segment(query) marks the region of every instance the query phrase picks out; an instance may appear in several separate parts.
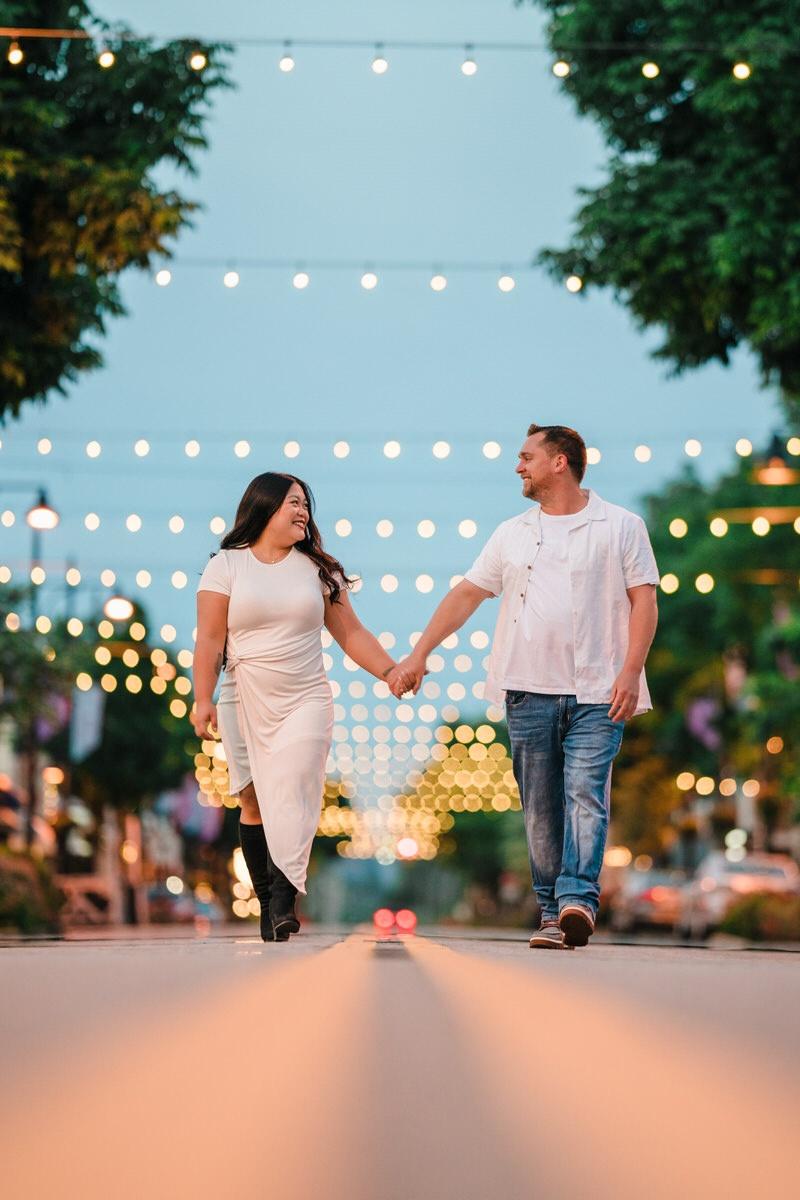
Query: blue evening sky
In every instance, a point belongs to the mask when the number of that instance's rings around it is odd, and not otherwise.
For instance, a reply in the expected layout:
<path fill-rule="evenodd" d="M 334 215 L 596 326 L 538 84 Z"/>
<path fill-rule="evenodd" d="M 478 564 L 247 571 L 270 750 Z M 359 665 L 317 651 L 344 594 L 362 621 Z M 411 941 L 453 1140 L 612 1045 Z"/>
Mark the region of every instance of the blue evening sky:
<path fill-rule="evenodd" d="M 155 625 L 175 624 L 180 645 L 190 645 L 194 580 L 216 542 L 207 524 L 217 514 L 230 519 L 246 482 L 261 469 L 292 469 L 312 483 L 330 548 L 366 581 L 355 605 L 372 629 L 395 631 L 403 649 L 453 575 L 464 571 L 493 526 L 523 507 L 512 468 L 529 421 L 571 423 L 604 455 L 587 479 L 605 498 L 631 506 L 683 467 L 688 436 L 704 443 L 698 469 L 710 476 L 730 462 L 739 436 L 762 442 L 777 419 L 773 397 L 759 390 L 751 362 L 742 354 L 731 370 L 713 367 L 674 381 L 648 355 L 658 338 L 641 334 L 608 295 L 573 296 L 537 271 L 517 272 L 514 292 L 501 294 L 494 265 L 524 263 L 544 245 L 566 242 L 578 186 L 599 179 L 605 151 L 593 125 L 577 116 L 551 73 L 548 52 L 477 52 L 478 75 L 462 77 L 460 50 L 387 50 L 391 68 L 382 78 L 370 71 L 371 49 L 301 49 L 293 74 L 279 72 L 277 48 L 242 47 L 232 57 L 235 91 L 217 93 L 198 176 L 178 184 L 204 208 L 177 246 L 171 286 L 159 288 L 147 277 L 130 273 L 121 285 L 130 316 L 111 323 L 105 345 L 106 368 L 0 431 L 3 484 L 45 485 L 63 520 L 47 541 L 42 610 L 56 613 L 64 602 L 63 563 L 73 557 L 83 573 L 79 612 L 103 594 L 97 579 L 103 567 L 115 570 L 119 587 L 146 600 Z M 213 4 L 206 0 L 97 0 L 98 13 L 160 36 L 400 39 L 543 41 L 541 15 L 505 0 L 367 0 Z M 377 265 L 380 281 L 373 293 L 359 287 L 361 269 L 314 271 L 307 291 L 293 290 L 290 271 L 247 269 L 248 258 L 350 259 Z M 0 506 L 17 512 L 16 525 L 0 529 L 0 561 L 21 573 L 27 566 L 26 494 L 1 493 Z M 450 274 L 447 290 L 436 295 L 427 283 L 434 267 L 465 259 L 492 263 L 487 271 Z M 222 267 L 180 267 L 184 257 L 220 258 L 241 272 L 238 289 L 222 287 Z M 424 572 L 436 581 L 432 595 L 419 595 L 413 581 Z M 398 576 L 398 591 L 387 596 L 377 584 L 384 572 Z M 477 522 L 478 536 L 465 540 L 456 530 L 463 517 Z M 419 270 L 380 272 L 384 261 L 421 263 Z M 448 459 L 435 460 L 430 446 L 442 438 L 453 447 Z M 639 442 L 652 447 L 653 461 L 640 465 L 632 456 Z M 488 461 L 480 449 L 491 438 L 502 445 L 501 457 Z M 374 527 L 382 517 L 394 522 L 394 536 L 381 540 Z M 136 589 L 135 574 L 146 567 L 154 578 L 147 592 Z M 401 442 L 400 457 L 389 461 L 381 451 L 388 438 Z M 425 540 L 416 533 L 420 519 L 434 520 L 437 534 Z M 289 461 L 281 450 L 288 438 L 301 443 L 300 457 Z M 349 458 L 334 459 L 331 446 L 342 438 L 351 444 Z M 174 570 L 184 570 L 191 584 L 179 591 L 169 583 Z M 237 459 L 232 446 L 241 438 L 252 443 L 249 458 Z M 176 513 L 186 521 L 182 534 L 169 533 L 166 521 Z M 140 533 L 127 532 L 124 518 L 134 512 L 143 519 Z M 83 448 L 91 438 L 103 445 L 99 458 L 88 459 Z M 132 453 L 137 437 L 152 443 L 148 458 Z M 89 510 L 102 517 L 96 533 L 83 528 Z M 334 534 L 340 517 L 352 522 L 349 538 Z M 182 447 L 193 437 L 201 454 L 189 460 Z M 47 457 L 35 452 L 41 436 L 54 444 Z M 474 626 L 490 628 L 494 611 L 480 614 Z"/>

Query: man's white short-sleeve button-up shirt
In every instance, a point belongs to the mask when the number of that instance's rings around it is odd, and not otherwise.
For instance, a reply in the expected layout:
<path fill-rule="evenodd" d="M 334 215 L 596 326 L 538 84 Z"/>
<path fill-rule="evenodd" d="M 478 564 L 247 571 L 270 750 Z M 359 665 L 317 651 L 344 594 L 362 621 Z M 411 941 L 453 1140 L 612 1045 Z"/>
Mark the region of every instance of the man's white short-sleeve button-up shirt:
<path fill-rule="evenodd" d="M 578 703 L 610 703 L 614 682 L 622 668 L 628 647 L 630 604 L 626 589 L 659 582 L 658 570 L 644 521 L 637 514 L 604 501 L 590 490 L 588 503 L 580 513 L 585 519 L 570 530 L 568 541 L 574 641 L 576 697 Z M 499 525 L 464 578 L 496 596 L 502 596 L 485 686 L 485 698 L 497 703 L 504 702 L 503 681 L 509 670 L 516 623 L 521 619 L 527 589 L 542 543 L 539 505 Z M 636 714 L 644 712 L 652 707 L 644 671 L 642 672 Z"/>

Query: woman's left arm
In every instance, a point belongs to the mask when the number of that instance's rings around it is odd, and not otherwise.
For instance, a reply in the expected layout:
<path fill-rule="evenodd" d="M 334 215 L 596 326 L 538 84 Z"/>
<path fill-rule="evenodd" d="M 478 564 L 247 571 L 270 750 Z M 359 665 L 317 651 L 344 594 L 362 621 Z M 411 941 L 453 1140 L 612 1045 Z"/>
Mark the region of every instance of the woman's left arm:
<path fill-rule="evenodd" d="M 347 592 L 342 590 L 337 601 L 333 604 L 326 596 L 324 624 L 332 636 L 346 654 L 361 667 L 381 679 L 385 679 L 396 664 L 372 633 L 363 626 L 354 611 Z"/>

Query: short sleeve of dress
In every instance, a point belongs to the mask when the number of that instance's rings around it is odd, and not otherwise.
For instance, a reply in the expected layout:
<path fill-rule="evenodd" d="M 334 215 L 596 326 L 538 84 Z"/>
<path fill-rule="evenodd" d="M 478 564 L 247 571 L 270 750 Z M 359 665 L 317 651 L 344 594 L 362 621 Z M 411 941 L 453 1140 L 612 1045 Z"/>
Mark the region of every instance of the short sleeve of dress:
<path fill-rule="evenodd" d="M 222 551 L 213 556 L 206 565 L 197 587 L 198 592 L 202 590 L 214 592 L 230 596 L 231 590 L 230 568 L 226 553 Z"/>

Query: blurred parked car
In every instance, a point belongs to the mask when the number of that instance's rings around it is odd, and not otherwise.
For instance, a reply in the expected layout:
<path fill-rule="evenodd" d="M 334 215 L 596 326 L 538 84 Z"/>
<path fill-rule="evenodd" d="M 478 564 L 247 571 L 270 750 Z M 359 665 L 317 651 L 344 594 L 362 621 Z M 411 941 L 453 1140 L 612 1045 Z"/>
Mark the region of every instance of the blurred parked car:
<path fill-rule="evenodd" d="M 731 907 L 744 896 L 756 893 L 797 893 L 800 889 L 800 870 L 795 862 L 788 856 L 764 853 L 751 853 L 736 861 L 731 861 L 724 852 L 714 852 L 701 862 L 692 881 L 685 888 L 677 930 L 682 936 L 702 938 L 718 926 Z"/>
<path fill-rule="evenodd" d="M 628 871 L 610 903 L 609 922 L 611 929 L 620 932 L 631 932 L 644 927 L 662 927 L 672 930 L 680 919 L 682 904 L 682 890 L 687 880 L 682 871 L 649 869 Z"/>
<path fill-rule="evenodd" d="M 149 920 L 154 923 L 174 924 L 192 923 L 198 918 L 207 920 L 213 923 L 218 923 L 225 920 L 224 910 L 216 898 L 206 901 L 199 900 L 191 890 L 187 889 L 177 895 L 168 890 L 163 882 L 152 884 L 148 890 L 148 910 Z"/>

